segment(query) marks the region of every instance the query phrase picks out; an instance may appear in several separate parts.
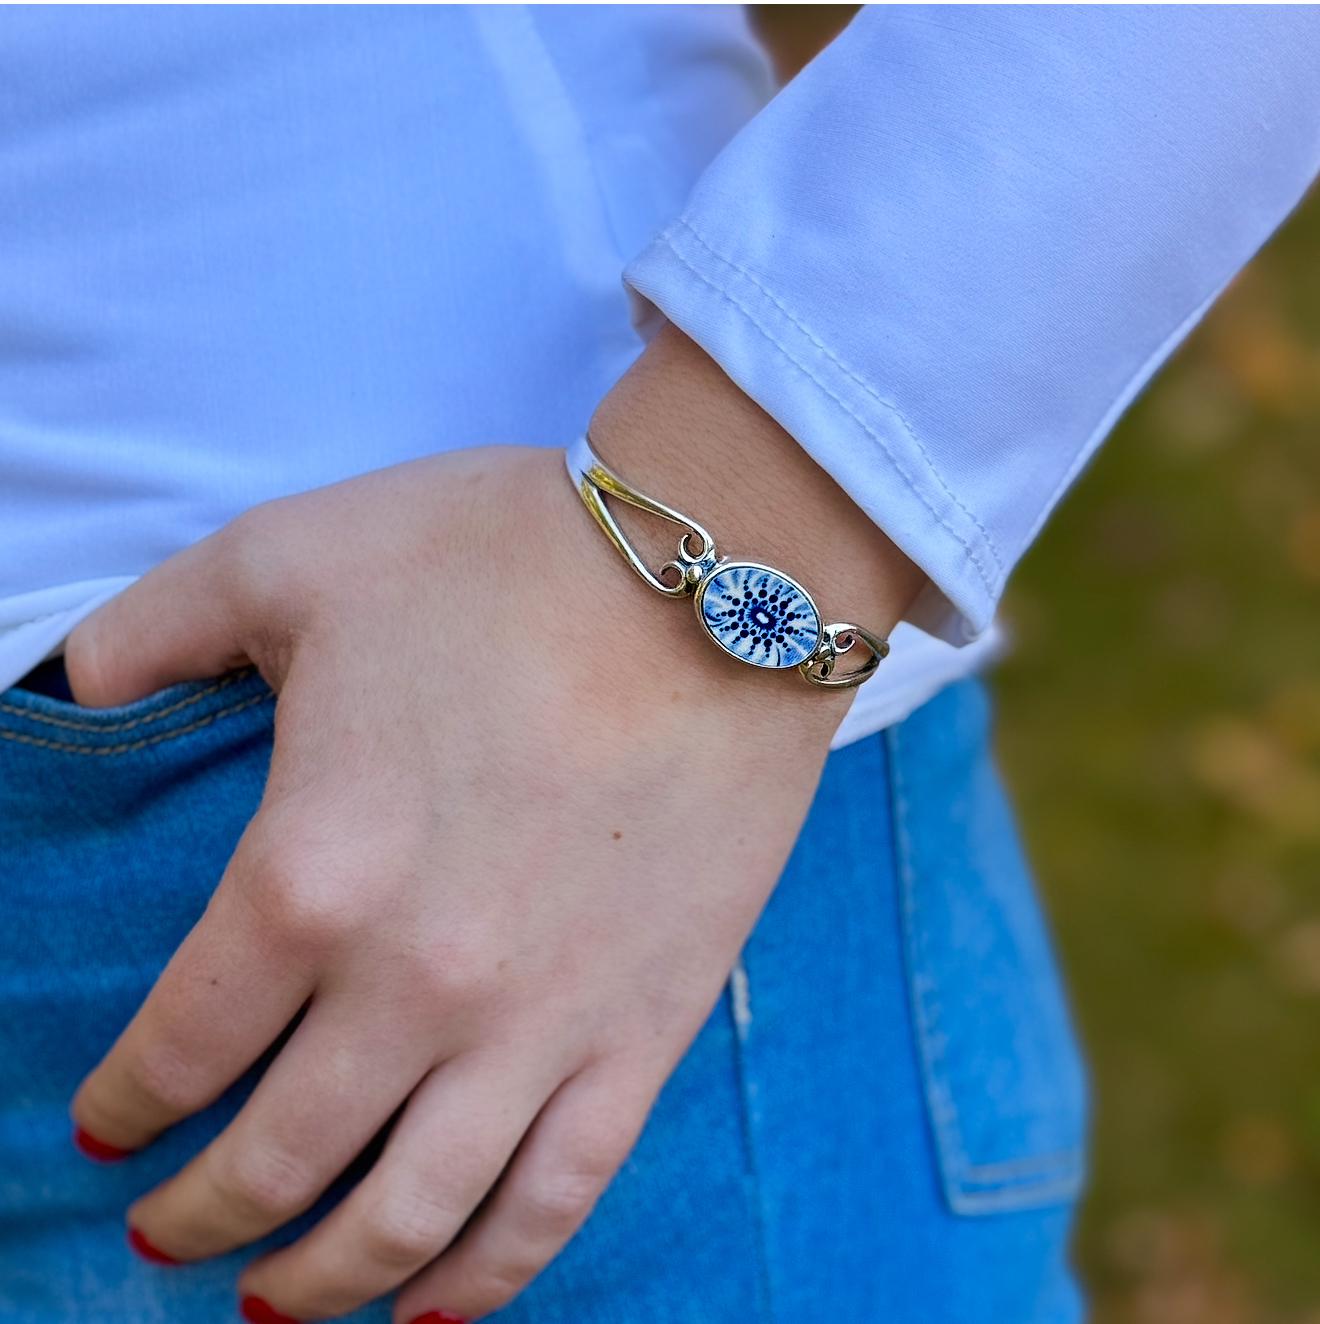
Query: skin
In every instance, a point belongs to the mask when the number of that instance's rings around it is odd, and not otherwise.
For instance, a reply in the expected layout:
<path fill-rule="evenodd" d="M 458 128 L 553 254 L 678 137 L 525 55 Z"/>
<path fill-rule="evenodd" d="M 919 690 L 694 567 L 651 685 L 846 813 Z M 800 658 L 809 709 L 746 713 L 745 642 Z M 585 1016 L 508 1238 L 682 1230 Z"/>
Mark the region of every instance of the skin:
<path fill-rule="evenodd" d="M 134 1150 L 219 1096 L 306 1007 L 306 1014 L 234 1121 L 183 1169 L 128 1210 L 129 1225 L 178 1261 L 196 1261 L 252 1242 L 301 1212 L 397 1112 L 385 1149 L 363 1181 L 305 1237 L 247 1267 L 238 1290 L 297 1320 L 331 1318 L 395 1290 L 397 1324 L 437 1311 L 469 1319 L 506 1305 L 567 1242 L 629 1151 L 657 1093 L 709 1013 L 790 852 L 848 697 L 734 662 L 701 635 L 689 606 L 660 599 L 630 573 L 585 512 L 555 450 L 494 447 L 441 455 L 258 507 L 156 569 L 84 622 L 69 639 L 66 663 L 76 699 L 90 706 L 126 703 L 169 684 L 253 662 L 279 694 L 273 759 L 266 793 L 203 914 L 117 1042 L 76 1093 L 74 1121 L 106 1144 Z M 601 457 L 633 482 L 703 520 L 724 552 L 777 564 L 817 590 L 826 619 L 856 620 L 884 634 L 912 603 L 923 577 L 812 461 L 691 342 L 667 328 L 599 407 L 592 435 Z M 673 555 L 676 528 L 614 509 L 658 564 Z"/>

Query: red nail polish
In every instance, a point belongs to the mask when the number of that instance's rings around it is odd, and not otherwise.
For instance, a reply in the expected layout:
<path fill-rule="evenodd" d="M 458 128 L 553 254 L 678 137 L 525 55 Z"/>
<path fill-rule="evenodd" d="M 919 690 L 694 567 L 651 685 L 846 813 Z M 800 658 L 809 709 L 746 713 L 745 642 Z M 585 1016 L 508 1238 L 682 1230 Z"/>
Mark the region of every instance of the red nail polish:
<path fill-rule="evenodd" d="M 240 1303 L 240 1312 L 243 1318 L 251 1324 L 301 1324 L 301 1322 L 276 1310 L 261 1298 L 254 1296 L 245 1296 Z"/>
<path fill-rule="evenodd" d="M 430 1311 L 412 1320 L 409 1324 L 469 1324 L 464 1318 L 447 1312 L 439 1311 Z"/>
<path fill-rule="evenodd" d="M 78 1150 L 85 1156 L 99 1162 L 113 1162 L 121 1160 L 131 1155 L 134 1151 L 109 1144 L 98 1139 L 79 1126 L 74 1132 L 73 1142 Z"/>
<path fill-rule="evenodd" d="M 154 1264 L 165 1266 L 178 1266 L 183 1262 L 153 1245 L 144 1234 L 134 1227 L 130 1226 L 128 1230 L 128 1242 L 132 1249 L 144 1259 Z"/>

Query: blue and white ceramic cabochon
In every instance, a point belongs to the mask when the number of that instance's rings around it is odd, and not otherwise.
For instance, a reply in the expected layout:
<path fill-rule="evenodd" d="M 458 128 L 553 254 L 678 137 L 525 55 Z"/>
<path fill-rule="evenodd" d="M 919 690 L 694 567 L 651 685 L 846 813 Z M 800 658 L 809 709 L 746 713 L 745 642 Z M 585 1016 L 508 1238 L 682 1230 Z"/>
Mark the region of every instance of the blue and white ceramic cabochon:
<path fill-rule="evenodd" d="M 821 639 L 821 621 L 813 602 L 799 585 L 775 571 L 755 564 L 735 562 L 719 567 L 699 588 L 695 605 L 703 626 L 718 645 L 737 658 L 763 668 L 786 668 L 799 665 L 813 655 Z"/>

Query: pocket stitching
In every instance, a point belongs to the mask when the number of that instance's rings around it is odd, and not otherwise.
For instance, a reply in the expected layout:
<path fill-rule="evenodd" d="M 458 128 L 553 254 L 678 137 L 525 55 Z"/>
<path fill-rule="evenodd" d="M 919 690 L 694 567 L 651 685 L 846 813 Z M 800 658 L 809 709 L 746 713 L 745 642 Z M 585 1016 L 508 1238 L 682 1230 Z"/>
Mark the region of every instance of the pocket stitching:
<path fill-rule="evenodd" d="M 904 949 L 908 968 L 908 986 L 911 991 L 918 1050 L 923 1062 L 922 1083 L 932 1123 L 943 1151 L 952 1160 L 959 1177 L 967 1165 L 953 1103 L 940 1080 L 938 1069 L 944 1056 L 935 1027 L 938 1021 L 938 1008 L 934 1003 L 930 981 L 919 972 L 917 957 L 920 940 L 915 914 L 915 882 L 907 823 L 907 799 L 904 785 L 897 727 L 891 727 L 885 734 L 890 753 L 890 768 L 893 797 L 896 851 L 903 912 Z"/>
<path fill-rule="evenodd" d="M 0 712 L 19 717 L 27 721 L 65 729 L 106 734 L 126 730 L 165 718 L 214 694 L 251 673 L 239 672 L 228 676 L 199 691 L 163 708 L 123 722 L 101 723 L 63 719 L 5 702 L 0 702 Z"/>
<path fill-rule="evenodd" d="M 81 745 L 0 729 L 0 740 L 7 740 L 40 748 L 85 756 L 102 757 L 130 753 L 186 735 L 246 709 L 274 699 L 274 694 L 267 693 L 251 696 L 233 705 L 205 715 L 181 727 L 141 738 L 135 741 L 108 746 Z M 147 720 L 143 717 L 128 725 Z M 205 692 L 214 693 L 218 685 Z M 86 729 L 105 730 L 94 726 Z"/>
<path fill-rule="evenodd" d="M 916 913 L 916 879 L 907 820 L 909 805 L 904 784 L 898 725 L 885 731 L 890 767 L 897 874 L 902 904 L 905 954 L 923 1089 L 936 1142 L 942 1183 L 951 1206 L 958 1212 L 969 1213 L 1005 1210 L 1074 1197 L 1082 1185 L 1083 1145 L 986 1164 L 970 1164 L 964 1145 L 957 1109 L 941 1077 L 945 1054 L 939 1029 L 940 1011 L 931 980 L 919 972 L 924 966 L 922 932 Z"/>

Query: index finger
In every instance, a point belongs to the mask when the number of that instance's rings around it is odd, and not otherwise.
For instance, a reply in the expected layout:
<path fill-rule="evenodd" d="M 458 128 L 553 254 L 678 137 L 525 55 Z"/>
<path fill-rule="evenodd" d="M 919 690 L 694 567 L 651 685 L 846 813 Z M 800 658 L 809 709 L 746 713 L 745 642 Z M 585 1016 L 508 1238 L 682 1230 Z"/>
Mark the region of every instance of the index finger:
<path fill-rule="evenodd" d="M 71 1108 L 81 1148 L 93 1158 L 113 1158 L 143 1147 L 165 1129 L 211 1103 L 261 1055 L 293 1019 L 312 992 L 314 977 L 311 963 L 283 945 L 258 912 L 249 890 L 239 885 L 236 875 L 250 866 L 242 842 L 206 910 L 175 953 L 144 1002 L 106 1056 L 81 1084 Z"/>

